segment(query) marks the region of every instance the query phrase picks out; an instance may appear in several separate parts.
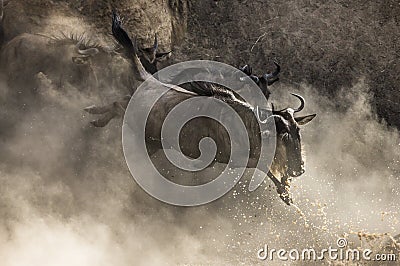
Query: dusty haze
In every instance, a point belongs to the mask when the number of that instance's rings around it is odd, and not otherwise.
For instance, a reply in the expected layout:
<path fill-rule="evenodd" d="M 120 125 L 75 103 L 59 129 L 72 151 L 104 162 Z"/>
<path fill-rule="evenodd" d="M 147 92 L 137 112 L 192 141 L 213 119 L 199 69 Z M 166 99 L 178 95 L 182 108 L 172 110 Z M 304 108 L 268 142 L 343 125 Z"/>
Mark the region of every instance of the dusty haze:
<path fill-rule="evenodd" d="M 362 244 L 355 233 L 396 235 L 400 233 L 399 182 L 400 140 L 394 117 L 399 112 L 398 104 L 394 103 L 384 112 L 376 106 L 376 88 L 368 75 L 362 71 L 352 72 L 347 84 L 336 84 L 335 90 L 329 91 L 330 83 L 322 89 L 320 79 L 314 79 L 309 75 L 303 80 L 292 81 L 293 76 L 301 70 L 300 66 L 283 63 L 289 77 L 274 85 L 272 97 L 278 108 L 299 103 L 288 92 L 299 92 L 308 100 L 303 114 L 318 113 L 318 117 L 303 129 L 303 139 L 306 157 L 306 173 L 293 182 L 294 201 L 305 216 L 292 207 L 287 207 L 278 197 L 269 180 L 254 193 L 247 192 L 248 176 L 243 177 L 235 190 L 216 202 L 198 208 L 181 208 L 169 206 L 150 197 L 138 187 L 131 177 L 124 160 L 121 143 L 121 120 L 114 120 L 105 128 L 93 128 L 88 122 L 94 118 L 83 112 L 83 108 L 94 103 L 110 102 L 125 94 L 114 88 L 109 91 L 85 91 L 67 84 L 60 90 L 43 73 L 36 76 L 39 85 L 30 92 L 7 83 L 7 77 L 0 76 L 0 145 L 0 256 L 3 265 L 201 265 L 220 264 L 224 265 L 257 264 L 257 250 L 266 244 L 274 248 L 326 248 L 330 245 L 334 246 L 339 235 L 347 237 L 352 247 L 371 245 L 377 251 L 383 242 L 389 240 L 385 235 L 369 242 L 363 237 Z M 204 52 L 204 59 L 210 59 L 207 52 L 217 53 L 219 48 L 213 50 L 213 43 L 205 42 L 204 51 L 201 42 L 191 42 L 200 21 L 207 25 L 196 3 L 188 1 L 188 13 L 177 11 L 166 21 L 158 20 L 160 32 L 165 25 L 176 24 L 160 38 L 173 44 L 182 38 L 182 31 L 187 30 L 188 39 L 177 52 L 176 61 L 198 56 Z M 45 18 L 58 30 L 65 30 L 67 25 L 74 25 L 75 31 L 104 30 L 93 25 L 100 16 L 90 16 L 89 6 L 84 6 L 78 13 L 75 1 L 71 5 L 61 4 L 64 9 Z M 396 68 L 392 65 L 389 77 L 391 88 L 399 85 L 394 78 Z M 236 63 L 234 50 L 231 46 L 226 59 L 227 63 Z M 387 20 L 396 25 L 393 30 L 393 37 L 398 30 L 397 17 Z M 83 23 L 74 19 L 77 15 L 90 17 Z M 186 51 L 193 45 L 199 45 L 194 55 Z M 53 32 L 48 25 L 37 32 Z M 120 1 L 124 8 L 130 8 L 129 1 Z M 132 3 L 134 14 L 139 13 L 137 5 Z M 13 4 L 20 5 L 21 1 L 7 4 L 10 11 Z M 310 59 L 302 58 L 308 66 L 312 64 Z M 261 68 L 265 63 L 256 62 L 255 67 Z M 144 10 L 154 8 L 149 3 Z M 101 39 L 107 40 L 107 35 L 100 35 Z M 36 3 L 38 11 L 44 8 Z M 383 45 L 389 47 L 390 39 Z"/>

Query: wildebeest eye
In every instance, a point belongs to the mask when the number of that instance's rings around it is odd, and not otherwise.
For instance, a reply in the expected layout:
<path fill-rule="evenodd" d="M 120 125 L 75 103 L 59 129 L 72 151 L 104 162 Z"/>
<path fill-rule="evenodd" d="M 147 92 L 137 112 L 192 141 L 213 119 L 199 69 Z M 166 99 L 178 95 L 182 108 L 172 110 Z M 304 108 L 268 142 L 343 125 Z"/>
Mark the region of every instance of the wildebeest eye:
<path fill-rule="evenodd" d="M 79 56 L 81 57 L 72 57 L 72 62 L 76 64 L 77 65 L 84 65 L 88 64 L 89 60 L 89 58 L 84 56 Z"/>
<path fill-rule="evenodd" d="M 257 76 L 251 75 L 250 78 L 257 84 L 259 84 L 259 78 Z"/>

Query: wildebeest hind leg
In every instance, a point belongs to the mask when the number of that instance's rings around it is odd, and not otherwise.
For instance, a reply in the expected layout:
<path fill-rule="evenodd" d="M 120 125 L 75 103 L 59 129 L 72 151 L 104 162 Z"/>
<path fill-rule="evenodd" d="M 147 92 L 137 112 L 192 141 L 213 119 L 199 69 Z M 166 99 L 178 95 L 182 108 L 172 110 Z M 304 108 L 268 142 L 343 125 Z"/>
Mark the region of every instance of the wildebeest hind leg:
<path fill-rule="evenodd" d="M 84 112 L 85 111 L 91 114 L 104 114 L 111 111 L 113 107 L 113 104 L 105 106 L 101 106 L 99 107 L 94 105 L 84 108 Z"/>
<path fill-rule="evenodd" d="M 146 140 L 146 145 L 147 153 L 149 157 L 153 156 L 158 150 L 162 149 L 162 146 L 160 142 L 156 140 Z"/>
<path fill-rule="evenodd" d="M 98 127 L 103 127 L 107 125 L 113 118 L 117 116 L 117 114 L 113 112 L 109 112 L 105 114 L 101 117 L 102 118 L 90 122 L 93 126 Z"/>
<path fill-rule="evenodd" d="M 117 101 L 111 104 L 104 106 L 96 107 L 98 106 L 93 105 L 85 108 L 84 110 L 87 112 L 91 114 L 104 114 L 101 118 L 91 122 L 91 124 L 97 127 L 103 127 L 107 125 L 114 117 L 122 117 L 124 114 L 127 106 L 129 102 L 130 96 L 125 96 L 122 101 Z"/>

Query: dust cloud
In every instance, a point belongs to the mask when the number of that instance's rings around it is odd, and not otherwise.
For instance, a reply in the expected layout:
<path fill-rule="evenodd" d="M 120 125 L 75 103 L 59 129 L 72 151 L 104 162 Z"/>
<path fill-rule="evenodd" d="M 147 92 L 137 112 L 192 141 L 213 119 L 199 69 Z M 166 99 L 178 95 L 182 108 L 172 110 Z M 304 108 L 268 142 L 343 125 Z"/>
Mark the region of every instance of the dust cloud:
<path fill-rule="evenodd" d="M 97 100 L 93 95 L 72 88 L 62 93 L 49 85 L 38 88 L 34 95 L 19 93 L 1 83 L 0 97 L 2 107 L 0 136 L 2 149 L 0 156 L 0 254 L 2 265 L 130 265 L 197 264 L 258 264 L 256 251 L 265 244 L 275 248 L 326 248 L 330 245 L 334 246 L 339 236 L 346 236 L 353 247 L 361 246 L 356 232 L 399 234 L 399 207 L 396 199 L 399 195 L 399 179 L 400 141 L 398 131 L 378 121 L 371 107 L 368 87 L 361 78 L 352 88 L 340 91 L 335 99 L 319 95 L 318 90 L 303 84 L 292 88 L 284 83 L 274 89 L 274 101 L 283 107 L 287 104 L 299 104 L 286 94 L 289 90 L 301 92 L 308 101 L 304 114 L 314 112 L 318 114 L 317 118 L 303 129 L 303 139 L 306 156 L 306 173 L 293 182 L 292 192 L 296 204 L 304 214 L 304 217 L 292 207 L 287 207 L 277 196 L 269 181 L 252 194 L 246 190 L 250 176 L 244 176 L 235 189 L 221 199 L 205 206 L 194 208 L 181 208 L 169 206 L 150 197 L 138 187 L 131 177 L 124 161 L 121 144 L 121 121 L 115 120 L 107 128 L 94 128 L 89 125 L 90 118 L 81 109 Z"/>
<path fill-rule="evenodd" d="M 105 128 L 93 128 L 88 122 L 94 118 L 84 112 L 83 108 L 93 104 L 108 103 L 127 93 L 107 85 L 120 82 L 120 78 L 108 83 L 96 91 L 83 91 L 66 82 L 60 89 L 53 78 L 39 72 L 35 77 L 37 85 L 32 91 L 19 87 L 8 87 L 4 77 L 0 76 L 0 250 L 1 265 L 177 265 L 231 265 L 264 263 L 257 260 L 257 251 L 266 244 L 273 248 L 299 249 L 312 247 L 319 249 L 336 246 L 337 237 L 347 237 L 350 247 L 371 246 L 377 251 L 390 236 L 399 235 L 400 145 L 399 132 L 378 119 L 374 109 L 371 91 L 377 91 L 361 78 L 351 86 L 326 96 L 322 89 L 307 84 L 277 83 L 271 89 L 276 108 L 299 104 L 288 92 L 298 92 L 308 100 L 303 114 L 317 113 L 317 117 L 302 130 L 306 161 L 306 173 L 293 181 L 291 192 L 300 211 L 281 202 L 269 179 L 253 193 L 248 192 L 249 173 L 243 177 L 235 189 L 222 198 L 205 206 L 193 208 L 179 208 L 164 204 L 147 195 L 132 179 L 124 160 L 121 141 L 121 120 L 115 119 Z M 348 84 L 350 74 L 356 76 L 364 72 L 344 73 L 339 63 L 338 72 L 311 76 L 311 69 L 324 69 L 318 58 L 326 46 L 337 49 L 328 58 L 341 58 L 350 53 L 348 61 L 363 57 L 355 53 L 361 49 L 348 50 L 348 45 L 339 45 L 331 41 L 338 28 L 345 25 L 342 40 L 354 39 L 366 44 L 372 43 L 371 50 L 362 50 L 371 58 L 383 56 L 380 65 L 395 64 L 396 60 L 387 62 L 391 49 L 375 46 L 374 31 L 389 45 L 397 35 L 389 32 L 396 30 L 394 18 L 381 29 L 374 21 L 361 32 L 362 39 L 352 31 L 349 39 L 348 17 L 355 17 L 354 13 L 315 7 L 321 15 L 309 15 L 306 9 L 281 7 L 281 1 L 276 1 L 276 7 L 268 8 L 269 12 L 289 17 L 294 15 L 312 21 L 303 25 L 307 31 L 317 24 L 314 20 L 331 16 L 329 24 L 320 23 L 321 43 L 310 48 L 308 34 L 297 35 L 297 19 L 279 20 L 270 29 L 283 29 L 282 34 L 271 34 L 268 49 L 275 47 L 288 66 L 290 78 L 302 78 L 305 69 L 316 86 L 329 76 L 330 84 L 336 78 L 342 78 L 341 84 Z M 84 19 L 75 19 L 77 12 L 70 12 L 67 5 L 52 5 L 61 1 L 51 1 L 48 8 L 43 8 L 44 1 L 31 2 L 24 10 L 24 1 L 9 1 L 13 12 L 6 13 L 4 24 L 7 38 L 26 32 L 56 35 L 60 31 L 79 33 L 98 31 Z M 190 54 L 198 52 L 203 60 L 210 51 L 227 62 L 234 62 L 240 50 L 237 45 L 248 46 L 247 37 L 237 37 L 238 26 L 220 28 L 221 21 L 199 2 L 199 9 L 217 34 L 201 23 L 191 23 L 200 27 L 191 29 L 201 41 L 189 41 L 189 45 L 201 44 L 188 50 Z M 234 16 L 249 28 L 257 28 L 256 23 L 264 23 L 265 11 L 263 1 L 255 2 L 247 9 L 237 4 L 240 15 Z M 160 19 L 158 30 L 163 40 L 173 39 L 169 26 L 174 18 Z M 148 22 L 133 23 L 137 34 L 146 35 L 148 40 L 152 40 L 153 32 L 145 32 L 155 16 L 149 16 Z M 293 54 L 285 43 L 285 39 L 305 42 Z M 109 33 L 109 13 L 106 17 L 94 15 L 105 32 Z M 355 67 L 373 72 L 371 76 L 382 75 L 382 71 L 367 64 Z M 266 55 L 257 55 L 258 69 L 267 60 Z M 223 17 L 231 11 L 232 3 L 225 3 L 228 9 L 218 12 Z M 157 13 L 157 1 L 145 6 Z M 241 26 L 242 34 L 258 34 Z M 227 39 L 228 35 L 235 41 L 215 41 L 216 37 Z M 99 44 L 109 44 L 105 38 L 97 38 Z M 30 61 L 23 57 L 22 67 L 29 66 Z M 254 17 L 250 24 L 243 16 Z M 374 234 L 379 237 L 372 240 L 366 238 Z M 308 57 L 307 65 L 298 64 Z M 329 31 L 324 25 L 330 25 L 335 31 Z M 127 17 L 136 18 L 135 14 L 126 13 Z M 268 265 L 282 265 L 276 260 Z M 179 25 L 174 26 L 175 31 L 179 31 Z M 211 42 L 203 36 L 211 36 Z M 18 79 L 20 73 L 12 73 Z M 210 50 L 201 50 L 208 45 Z M 369 21 L 371 14 L 364 17 Z M 306 54 L 315 53 L 313 58 Z M 76 5 L 80 1 L 70 1 Z M 128 0 L 126 6 L 133 5 Z"/>

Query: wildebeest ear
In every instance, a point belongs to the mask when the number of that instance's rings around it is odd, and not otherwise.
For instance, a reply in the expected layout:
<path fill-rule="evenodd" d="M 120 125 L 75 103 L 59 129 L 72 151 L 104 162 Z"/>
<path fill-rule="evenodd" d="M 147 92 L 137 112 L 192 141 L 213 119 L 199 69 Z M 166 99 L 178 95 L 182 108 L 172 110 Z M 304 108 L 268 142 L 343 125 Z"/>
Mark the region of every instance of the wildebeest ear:
<path fill-rule="evenodd" d="M 312 115 L 303 116 L 299 117 L 295 117 L 295 121 L 300 125 L 304 125 L 308 123 L 315 118 L 316 114 L 312 114 Z"/>

